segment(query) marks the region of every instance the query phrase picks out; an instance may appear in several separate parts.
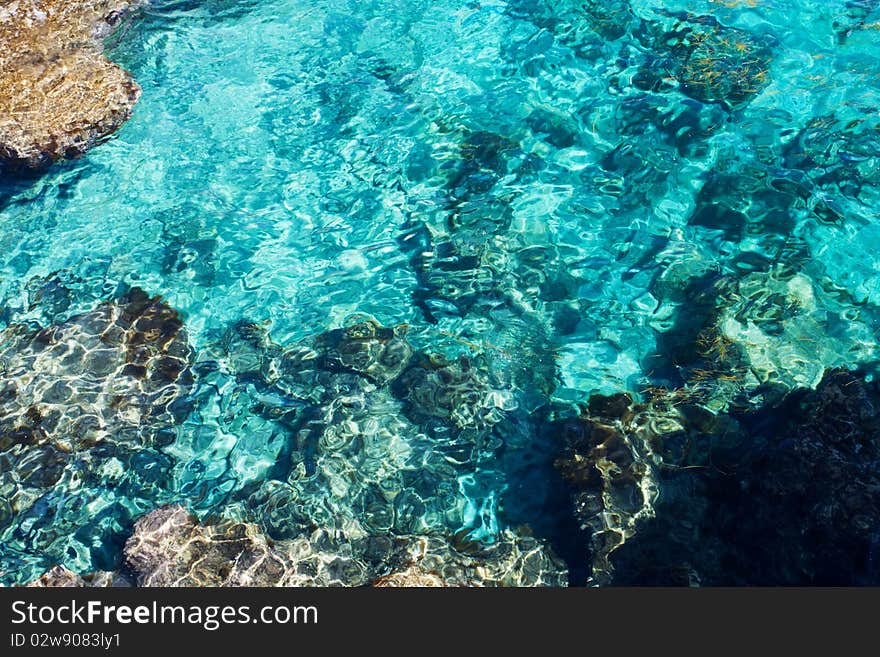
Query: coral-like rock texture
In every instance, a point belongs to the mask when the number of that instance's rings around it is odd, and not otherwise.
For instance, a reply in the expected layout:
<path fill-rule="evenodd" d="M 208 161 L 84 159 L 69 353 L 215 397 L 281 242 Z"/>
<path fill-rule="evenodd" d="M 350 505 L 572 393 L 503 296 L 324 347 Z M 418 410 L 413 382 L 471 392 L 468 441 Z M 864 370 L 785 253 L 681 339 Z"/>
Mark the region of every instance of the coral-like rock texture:
<path fill-rule="evenodd" d="M 441 419 L 462 429 L 470 428 L 481 429 L 495 425 L 503 416 L 503 411 L 516 408 L 511 393 L 493 388 L 487 374 L 468 358 L 463 356 L 451 362 L 439 357 L 424 356 L 415 360 L 413 364 L 395 384 L 394 388 L 397 395 L 406 402 L 406 413 L 417 421 Z"/>
<path fill-rule="evenodd" d="M 435 588 L 448 586 L 437 574 L 422 569 L 415 566 L 411 566 L 403 571 L 393 573 L 379 578 L 372 586 L 379 588 Z"/>
<path fill-rule="evenodd" d="M 15 324 L 0 333 L 0 451 L 11 449 L 14 445 L 33 446 L 50 445 L 64 453 L 89 448 L 104 440 L 138 446 L 164 440 L 161 430 L 174 423 L 179 409 L 177 403 L 193 381 L 189 368 L 193 356 L 182 321 L 174 310 L 156 297 L 152 298 L 137 287 L 118 300 L 98 306 L 94 311 L 74 317 L 60 324 L 33 331 Z"/>
<path fill-rule="evenodd" d="M 621 393 L 610 397 L 594 396 L 588 409 L 579 417 L 561 423 L 560 429 L 566 448 L 565 455 L 556 461 L 561 474 L 571 487 L 576 518 L 582 529 L 590 532 L 592 553 L 591 582 L 597 584 L 611 583 L 612 566 L 609 560 L 611 554 L 635 534 L 641 521 L 652 516 L 656 486 L 648 457 L 649 449 L 637 430 L 631 434 L 625 429 L 633 421 L 632 398 L 627 394 Z"/>
<path fill-rule="evenodd" d="M 565 586 L 568 577 L 564 565 L 537 539 L 505 532 L 495 544 L 487 546 L 454 539 L 455 544 L 440 536 L 375 536 L 352 542 L 341 541 L 322 531 L 274 542 L 251 523 L 223 520 L 213 523 L 201 522 L 181 505 L 168 505 L 151 511 L 137 521 L 124 549 L 123 573 L 99 571 L 81 576 L 60 565 L 53 568 L 26 586 L 39 587 L 153 586 L 164 587 L 191 586 L 229 587 L 278 586 L 298 587 L 309 586 L 438 587 L 459 586 Z"/>
<path fill-rule="evenodd" d="M 203 525 L 182 506 L 168 506 L 159 509 L 141 518 L 135 525 L 134 532 L 127 542 L 125 548 L 126 564 L 137 576 L 137 583 L 142 586 L 235 586 L 306 585 L 314 582 L 314 574 L 297 572 L 297 562 L 293 553 L 271 543 L 252 524 L 227 522 L 214 525 Z"/>
<path fill-rule="evenodd" d="M 131 75 L 102 55 L 101 41 L 130 9 L 139 4 L 140 0 L 13 0 L 0 3 L 0 161 L 14 167 L 39 168 L 59 159 L 79 156 L 120 127 L 129 117 L 142 90 Z"/>
<path fill-rule="evenodd" d="M 117 461 L 125 462 L 144 447 L 161 446 L 174 440 L 172 429 L 187 413 L 187 396 L 193 381 L 190 367 L 195 357 L 179 314 L 159 299 L 135 288 L 116 300 L 101 304 L 93 310 L 42 329 L 13 324 L 0 332 L 0 528 L 28 509 L 41 496 L 53 490 L 64 479 L 69 486 L 87 476 L 96 475 Z M 62 520 L 56 516 L 54 524 L 61 528 Z"/>
<path fill-rule="evenodd" d="M 571 485 L 576 514 L 592 534 L 592 582 L 625 585 L 875 585 L 880 579 L 880 479 L 877 474 L 880 454 L 876 438 L 880 424 L 880 388 L 864 371 L 827 370 L 815 389 L 797 388 L 758 407 L 734 407 L 716 414 L 671 392 L 636 404 L 625 394 L 592 397 L 589 410 L 570 424 L 567 440 L 570 452 L 557 463 Z M 638 471 L 659 491 L 647 514 L 637 493 Z M 607 535 L 619 539 L 609 544 Z"/>
<path fill-rule="evenodd" d="M 154 510 L 137 521 L 125 548 L 126 568 L 135 574 L 138 586 L 355 586 L 364 585 L 408 587 L 423 586 L 564 586 L 566 574 L 564 567 L 536 539 L 506 534 L 493 546 L 455 545 L 438 536 L 377 536 L 344 543 L 323 532 L 272 542 L 255 524 L 223 520 L 214 524 L 200 522 L 182 506 L 172 505 Z"/>
<path fill-rule="evenodd" d="M 56 566 L 33 581 L 27 584 L 26 587 L 43 588 L 75 588 L 90 587 L 94 588 L 117 587 L 130 587 L 131 583 L 120 574 L 112 571 L 99 571 L 81 576 L 62 566 Z"/>
<path fill-rule="evenodd" d="M 201 522 L 181 505 L 162 506 L 139 519 L 125 546 L 123 572 L 97 572 L 80 576 L 61 565 L 53 568 L 26 586 L 41 587 L 155 586 L 160 587 L 198 586 L 226 587 L 279 586 L 295 587 L 324 586 L 426 587 L 472 586 L 565 586 L 568 580 L 565 566 L 537 539 L 506 532 L 490 547 L 458 540 L 455 545 L 441 536 L 376 536 L 348 542 L 318 531 L 291 539 L 272 541 L 255 524 L 223 520 L 213 523 Z"/>
<path fill-rule="evenodd" d="M 349 372 L 358 374 L 380 385 L 396 378 L 407 364 L 414 351 L 404 338 L 405 328 L 384 328 L 370 319 L 344 328 L 329 331 L 318 336 L 316 340 L 316 348 L 320 354 L 322 368 L 329 372 Z"/>

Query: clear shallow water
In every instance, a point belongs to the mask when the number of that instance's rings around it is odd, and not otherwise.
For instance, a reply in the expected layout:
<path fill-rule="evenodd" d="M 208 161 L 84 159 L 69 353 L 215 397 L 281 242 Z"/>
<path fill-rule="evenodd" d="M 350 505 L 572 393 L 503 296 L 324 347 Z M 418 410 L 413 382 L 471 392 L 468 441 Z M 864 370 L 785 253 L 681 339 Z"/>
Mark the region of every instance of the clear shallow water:
<path fill-rule="evenodd" d="M 746 351 L 755 385 L 815 386 L 825 368 L 876 360 L 880 178 L 880 13 L 868 2 L 709 2 L 346 2 L 156 2 L 112 41 L 111 56 L 132 73 L 145 90 L 132 119 L 105 145 L 34 180 L 6 179 L 0 187 L 0 287 L 4 323 L 54 324 L 89 310 L 132 285 L 162 296 L 181 313 L 198 359 L 192 414 L 175 429 L 175 440 L 81 486 L 72 472 L 28 509 L 4 520 L 0 566 L 5 581 L 25 581 L 59 561 L 78 571 L 114 566 L 131 519 L 163 502 L 182 501 L 198 511 L 253 518 L 278 537 L 311 525 L 339 527 L 341 531 L 464 532 L 473 540 L 491 541 L 505 528 L 528 522 L 565 554 L 568 509 L 551 467 L 557 445 L 539 427 L 548 410 L 564 415 L 594 394 L 681 383 L 673 346 L 690 313 L 687 288 L 710 276 L 733 276 L 739 284 L 722 306 L 722 333 Z M 488 377 L 487 424 L 413 416 L 386 390 L 369 391 L 341 425 L 337 444 L 312 447 L 276 411 L 310 393 L 264 388 L 238 376 L 222 335 L 242 320 L 262 325 L 276 345 L 293 346 L 361 317 L 371 317 L 384 326 L 408 325 L 406 338 L 417 349 L 454 359 L 465 354 Z M 700 68 L 698 47 L 744 58 L 738 69 Z M 61 281 L 64 294 L 37 294 L 48 281 Z M 719 36 L 704 42 L 681 35 L 699 29 Z M 320 395 L 314 405 L 326 420 L 331 401 Z M 669 43 L 687 41 L 689 60 Z"/>

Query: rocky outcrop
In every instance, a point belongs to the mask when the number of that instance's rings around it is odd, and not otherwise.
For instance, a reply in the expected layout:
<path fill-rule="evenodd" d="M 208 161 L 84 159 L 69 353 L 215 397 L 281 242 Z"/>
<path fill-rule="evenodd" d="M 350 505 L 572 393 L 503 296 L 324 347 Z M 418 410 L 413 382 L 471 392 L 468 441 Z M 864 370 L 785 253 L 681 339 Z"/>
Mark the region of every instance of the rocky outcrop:
<path fill-rule="evenodd" d="M 0 332 L 0 531 L 15 523 L 27 523 L 35 534 L 37 526 L 52 523 L 51 537 L 62 537 L 83 521 L 72 506 L 69 516 L 54 506 L 52 515 L 40 510 L 40 505 L 68 490 L 83 491 L 83 482 L 114 481 L 113 490 L 126 475 L 134 476 L 135 469 L 125 466 L 137 461 L 145 468 L 143 485 L 149 488 L 159 484 L 157 473 L 167 467 L 146 467 L 156 454 L 148 448 L 166 445 L 175 439 L 173 429 L 189 411 L 188 394 L 194 381 L 190 370 L 195 357 L 179 314 L 162 301 L 136 288 L 116 300 L 98 305 L 94 310 L 44 328 L 13 324 Z"/>
<path fill-rule="evenodd" d="M 484 546 L 464 543 L 457 548 L 439 536 L 374 536 L 351 540 L 340 539 L 320 530 L 280 541 L 272 541 L 253 523 L 222 521 L 215 524 L 201 523 L 182 506 L 165 506 L 152 512 L 138 520 L 124 550 L 126 568 L 135 574 L 138 586 L 360 586 L 373 583 L 378 586 L 523 586 L 564 585 L 565 569 L 536 539 L 505 534 L 494 546 Z"/>
<path fill-rule="evenodd" d="M 181 506 L 168 506 L 151 512 L 136 522 L 133 534 L 125 545 L 125 564 L 135 575 L 139 586 L 268 586 L 277 585 L 300 586 L 318 583 L 322 574 L 321 563 L 314 563 L 288 543 L 273 544 L 252 524 L 227 522 L 214 525 L 202 524 Z M 335 583 L 329 580 L 325 584 Z"/>
<path fill-rule="evenodd" d="M 102 53 L 101 41 L 140 0 L 14 0 L 0 5 L 0 162 L 14 167 L 37 168 L 60 159 L 79 156 L 120 127 L 129 117 L 142 91 L 131 75 L 107 59 Z"/>
<path fill-rule="evenodd" d="M 733 407 L 722 413 L 712 412 L 670 391 L 637 404 L 627 395 L 595 396 L 581 417 L 559 425 L 569 450 L 557 465 L 571 485 L 576 514 L 592 537 L 592 582 L 625 585 L 876 585 L 880 578 L 880 448 L 880 387 L 862 371 L 828 370 L 815 389 L 799 388 L 756 407 Z M 659 494 L 650 500 L 639 494 L 648 480 Z"/>
<path fill-rule="evenodd" d="M 31 587 L 43 588 L 58 587 L 91 587 L 95 588 L 114 587 L 130 587 L 131 583 L 119 573 L 108 571 L 99 571 L 81 576 L 62 566 L 56 566 L 26 586 Z"/>
<path fill-rule="evenodd" d="M 270 540 L 255 524 L 225 520 L 214 523 L 201 522 L 180 504 L 157 508 L 139 519 L 125 545 L 123 571 L 132 576 L 135 585 L 167 587 L 180 586 L 224 587 L 283 586 L 354 586 L 373 585 L 379 587 L 469 586 L 563 586 L 566 582 L 566 568 L 537 539 L 505 532 L 494 544 L 486 546 L 457 539 L 456 545 L 440 536 L 372 536 L 350 541 L 319 531 L 279 541 Z M 129 580 L 119 573 L 98 573 L 80 576 L 63 567 L 55 567 L 28 586 L 125 586 Z"/>
<path fill-rule="evenodd" d="M 381 577 L 374 582 L 373 586 L 379 588 L 429 588 L 444 587 L 448 585 L 436 574 L 422 569 L 415 566 L 411 566 L 404 570 Z"/>
<path fill-rule="evenodd" d="M 226 520 L 201 522 L 181 506 L 161 507 L 135 522 L 120 561 L 125 572 L 138 586 L 314 586 L 413 585 L 430 580 L 453 586 L 559 586 L 567 584 L 567 569 L 540 539 L 494 526 L 488 512 L 462 503 L 449 478 L 471 472 L 481 437 L 500 419 L 505 391 L 494 388 L 483 363 L 462 358 L 449 361 L 417 351 L 405 340 L 405 326 L 387 328 L 367 319 L 287 347 L 276 345 L 259 325 L 242 322 L 230 328 L 222 338 L 217 364 L 201 360 L 200 377 L 211 367 L 231 372 L 240 386 L 251 386 L 260 403 L 257 412 L 286 429 L 287 439 L 278 453 L 271 476 L 242 493 L 223 513 Z M 64 454 L 51 441 L 82 439 L 35 424 L 27 425 L 29 407 L 45 403 L 43 389 L 50 384 L 63 390 L 72 389 L 57 411 L 70 414 L 86 403 L 88 414 L 99 417 L 93 437 L 96 463 L 126 446 L 139 453 L 162 452 L 165 432 L 177 409 L 189 409 L 190 354 L 185 331 L 175 313 L 158 300 L 134 291 L 128 297 L 49 329 L 13 332 L 7 352 L 16 372 L 9 379 L 28 393 L 11 396 L 10 432 L 30 430 L 53 454 L 62 453 L 59 472 L 65 470 Z M 461 440 L 449 447 L 448 460 L 430 436 L 400 415 L 418 417 L 439 434 L 444 431 Z M 91 361 L 98 350 L 104 374 L 82 382 L 80 360 Z M 147 418 L 138 403 L 156 391 L 149 384 L 160 381 L 162 396 L 148 404 L 161 415 Z M 110 386 L 119 395 L 80 400 L 95 387 Z M 32 369 L 48 380 L 34 385 L 27 378 Z M 432 449 L 429 462 L 416 456 Z M 161 380 L 168 373 L 179 376 L 174 382 Z M 101 428 L 118 427 L 110 437 Z M 133 428 L 124 422 L 140 418 Z"/>

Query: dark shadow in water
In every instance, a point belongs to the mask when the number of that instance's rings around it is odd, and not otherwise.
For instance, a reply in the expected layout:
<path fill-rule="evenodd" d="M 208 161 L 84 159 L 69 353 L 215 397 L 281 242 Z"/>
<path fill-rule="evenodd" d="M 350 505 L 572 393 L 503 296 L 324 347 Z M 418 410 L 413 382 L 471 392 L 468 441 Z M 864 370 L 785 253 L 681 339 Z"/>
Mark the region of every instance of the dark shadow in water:
<path fill-rule="evenodd" d="M 569 586 L 583 586 L 588 576 L 589 535 L 580 530 L 578 522 L 571 510 L 571 492 L 556 470 L 555 462 L 563 453 L 564 446 L 552 423 L 546 421 L 549 408 L 542 408 L 528 417 L 521 414 L 509 418 L 498 427 L 507 439 L 497 455 L 496 463 L 503 469 L 508 486 L 501 498 L 500 515 L 505 523 L 516 529 L 530 534 L 546 542 L 557 556 L 567 563 Z"/>
<path fill-rule="evenodd" d="M 12 204 L 20 202 L 28 204 L 38 197 L 51 192 L 59 199 L 63 200 L 73 195 L 76 186 L 87 170 L 87 165 L 81 160 L 61 161 L 39 169 L 12 167 L 0 164 L 0 212 L 4 211 Z"/>
<path fill-rule="evenodd" d="M 653 503 L 653 517 L 639 520 L 629 538 L 607 551 L 603 535 L 597 543 L 587 529 L 581 533 L 591 541 L 594 581 L 617 586 L 859 586 L 880 584 L 880 458 L 880 385 L 875 379 L 877 364 L 871 365 L 872 375 L 863 370 L 829 370 L 815 390 L 802 388 L 756 406 L 716 414 L 683 404 L 676 415 L 680 426 L 662 431 L 652 428 L 671 416 L 668 403 L 635 404 L 624 394 L 603 401 L 623 400 L 618 423 L 592 405 L 581 419 L 568 420 L 583 429 L 566 440 L 572 449 L 559 463 L 571 486 L 569 507 L 597 528 L 623 508 L 610 501 L 633 473 L 624 468 L 606 478 L 608 467 L 638 460 L 643 448 L 630 449 L 643 440 L 651 444 L 654 456 L 649 464 L 660 495 Z M 566 434 L 566 420 L 549 424 L 561 436 Z M 613 514 L 596 523 L 597 504 Z M 567 552 L 566 559 L 578 559 L 577 552 Z M 581 559 L 591 553 L 582 549 Z"/>
<path fill-rule="evenodd" d="M 612 555 L 615 585 L 802 585 L 841 586 L 877 585 L 880 580 L 880 497 L 876 494 L 880 480 L 880 386 L 862 371 L 830 370 L 816 389 L 795 389 L 780 400 L 749 409 L 734 409 L 702 423 L 684 421 L 684 432 L 696 450 L 690 457 L 701 466 L 656 469 L 661 493 L 655 507 L 656 517 L 640 526 L 636 534 Z M 736 449 L 726 449 L 734 429 Z M 727 435 L 713 429 L 722 426 Z"/>

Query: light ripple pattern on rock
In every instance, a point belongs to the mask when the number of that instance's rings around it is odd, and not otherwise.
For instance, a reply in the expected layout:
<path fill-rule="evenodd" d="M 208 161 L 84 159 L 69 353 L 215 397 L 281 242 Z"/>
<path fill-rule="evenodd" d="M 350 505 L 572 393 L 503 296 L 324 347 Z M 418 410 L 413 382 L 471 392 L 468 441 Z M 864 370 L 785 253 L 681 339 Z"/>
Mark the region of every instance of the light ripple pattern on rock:
<path fill-rule="evenodd" d="M 373 583 L 378 586 L 558 586 L 565 585 L 566 570 L 537 539 L 506 533 L 498 543 L 488 548 L 463 542 L 456 548 L 443 538 L 435 536 L 386 537 L 375 536 L 348 543 L 320 531 L 286 540 L 272 542 L 252 523 L 223 521 L 213 524 L 201 523 L 181 505 L 171 505 L 154 510 L 137 521 L 125 548 L 125 565 L 136 574 L 138 586 L 355 586 Z"/>
<path fill-rule="evenodd" d="M 16 552 L 29 553 L 37 544 L 52 560 L 95 549 L 98 534 L 121 531 L 130 508 L 118 501 L 125 496 L 155 495 L 165 488 L 169 458 L 158 450 L 175 439 L 174 428 L 188 413 L 188 393 L 193 382 L 191 367 L 194 353 L 178 313 L 160 299 L 134 287 L 124 296 L 44 329 L 12 324 L 0 333 L 0 538 L 4 544 L 0 569 L 17 569 Z M 112 522 L 100 518 L 110 510 L 115 515 Z M 84 508 L 89 509 L 87 521 L 80 514 Z"/>
<path fill-rule="evenodd" d="M 120 127 L 129 117 L 142 89 L 128 73 L 102 55 L 101 41 L 140 0 L 16 0 L 0 5 L 0 160 L 15 167 L 38 168 L 60 159 L 79 156 Z"/>
<path fill-rule="evenodd" d="M 63 566 L 56 566 L 25 586 L 35 588 L 81 588 L 130 587 L 131 583 L 119 573 L 111 571 L 99 571 L 81 576 Z"/>

